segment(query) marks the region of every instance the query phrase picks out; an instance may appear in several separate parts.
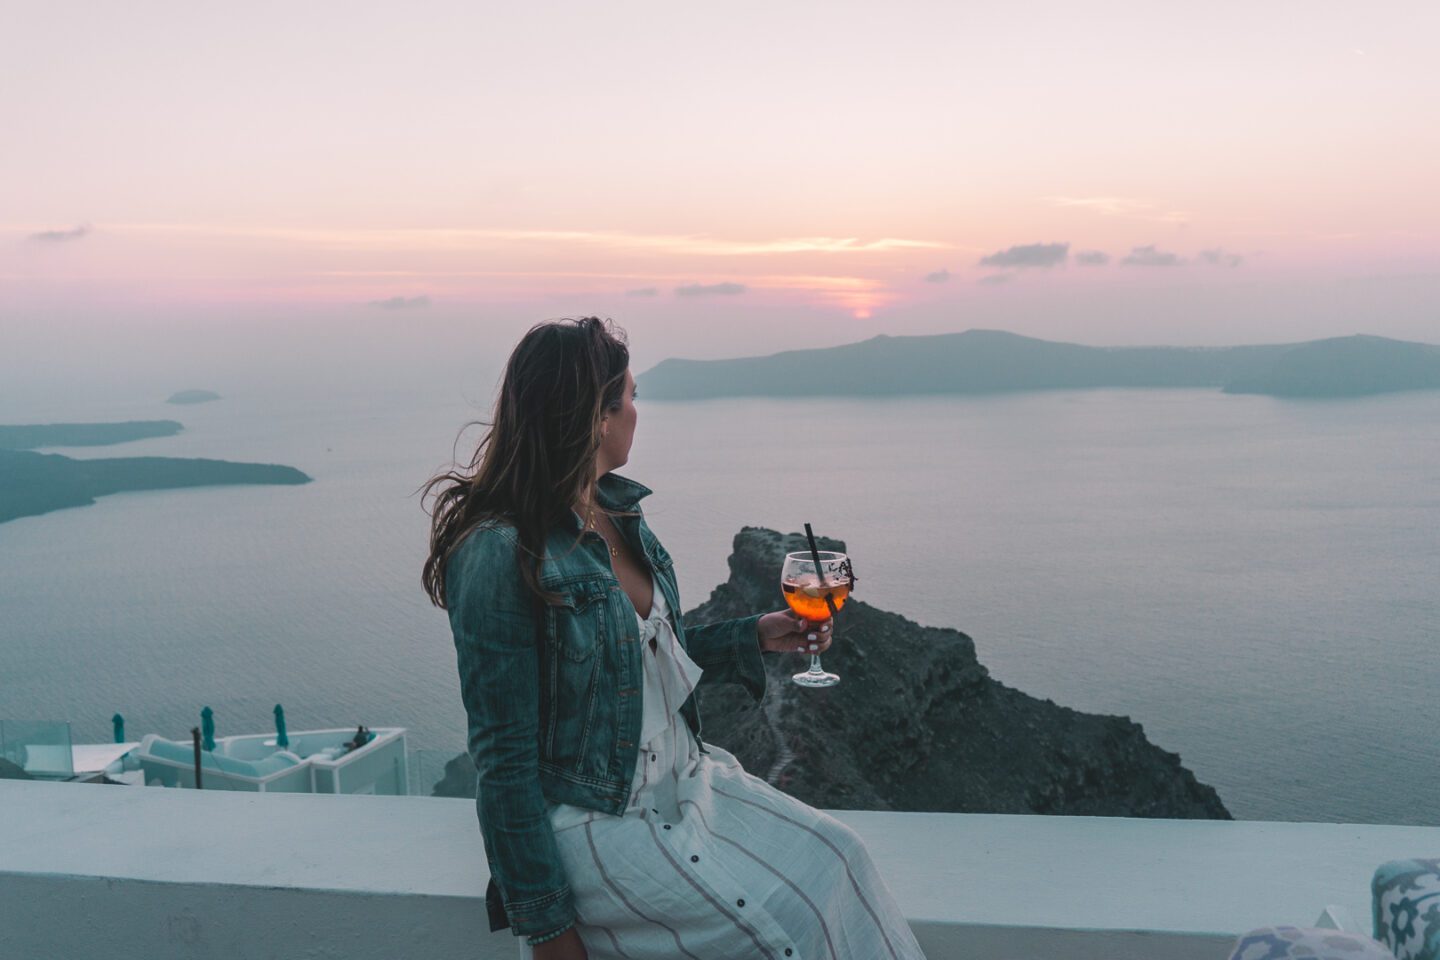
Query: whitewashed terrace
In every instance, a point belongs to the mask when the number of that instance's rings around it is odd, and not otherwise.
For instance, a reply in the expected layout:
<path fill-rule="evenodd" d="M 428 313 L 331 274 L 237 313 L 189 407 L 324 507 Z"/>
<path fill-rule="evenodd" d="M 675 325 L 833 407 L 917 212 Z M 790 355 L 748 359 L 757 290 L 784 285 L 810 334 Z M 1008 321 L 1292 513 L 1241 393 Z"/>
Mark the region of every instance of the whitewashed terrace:
<path fill-rule="evenodd" d="M 483 896 L 488 877 L 472 801 L 406 797 L 278 795 L 0 780 L 0 957 L 129 960 L 276 960 L 282 958 L 473 960 L 516 957 L 514 937 L 488 931 Z M 1235 934 L 1274 922 L 1313 927 L 1327 907 L 1343 927 L 1369 933 L 1369 877 L 1383 860 L 1440 853 L 1440 827 L 832 811 L 863 836 L 931 960 L 1223 960 Z"/>

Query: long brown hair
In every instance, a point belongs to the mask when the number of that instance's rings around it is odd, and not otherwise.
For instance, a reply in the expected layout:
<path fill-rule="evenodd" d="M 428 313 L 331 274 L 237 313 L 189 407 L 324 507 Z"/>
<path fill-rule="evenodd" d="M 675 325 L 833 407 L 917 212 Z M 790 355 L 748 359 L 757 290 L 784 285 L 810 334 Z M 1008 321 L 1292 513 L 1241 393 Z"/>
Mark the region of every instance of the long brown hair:
<path fill-rule="evenodd" d="M 520 542 L 517 557 L 524 582 L 537 599 L 555 600 L 539 586 L 539 572 L 548 534 L 570 514 L 572 503 L 591 500 L 603 414 L 621 404 L 629 353 L 624 332 L 608 320 L 586 317 L 539 323 L 525 333 L 508 360 L 492 419 L 467 468 L 439 474 L 424 485 L 421 499 L 434 493 L 429 553 L 421 580 L 434 605 L 446 608 L 445 567 L 453 550 L 474 527 L 488 520 L 514 525 Z"/>

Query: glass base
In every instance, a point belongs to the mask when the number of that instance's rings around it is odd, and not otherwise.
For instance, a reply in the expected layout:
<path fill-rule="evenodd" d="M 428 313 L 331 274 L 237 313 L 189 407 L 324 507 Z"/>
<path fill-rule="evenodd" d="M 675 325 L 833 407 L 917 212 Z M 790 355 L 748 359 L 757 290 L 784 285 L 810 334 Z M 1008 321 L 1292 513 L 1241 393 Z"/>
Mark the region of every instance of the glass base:
<path fill-rule="evenodd" d="M 841 678 L 835 674 L 823 671 L 803 671 L 792 676 L 792 681 L 796 684 L 804 687 L 819 688 L 834 686 L 839 683 Z"/>

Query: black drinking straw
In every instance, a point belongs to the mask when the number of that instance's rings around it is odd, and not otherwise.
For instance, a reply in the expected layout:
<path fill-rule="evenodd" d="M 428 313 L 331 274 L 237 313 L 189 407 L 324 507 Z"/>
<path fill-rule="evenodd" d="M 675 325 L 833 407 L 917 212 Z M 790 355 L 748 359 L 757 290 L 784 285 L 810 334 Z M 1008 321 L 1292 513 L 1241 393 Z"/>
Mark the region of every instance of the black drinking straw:
<path fill-rule="evenodd" d="M 804 523 L 805 531 L 814 564 L 816 568 L 816 573 L 821 585 L 825 586 L 825 578 L 822 572 L 816 541 L 810 523 Z M 832 618 L 836 615 L 838 611 L 833 600 L 833 590 L 829 590 L 825 594 L 824 598 L 831 614 Z"/>

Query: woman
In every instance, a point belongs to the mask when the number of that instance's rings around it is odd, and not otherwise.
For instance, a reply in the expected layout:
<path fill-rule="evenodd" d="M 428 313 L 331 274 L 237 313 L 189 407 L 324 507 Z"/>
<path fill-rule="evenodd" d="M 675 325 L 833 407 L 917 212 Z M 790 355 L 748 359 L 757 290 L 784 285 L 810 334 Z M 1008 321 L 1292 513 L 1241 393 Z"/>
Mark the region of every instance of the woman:
<path fill-rule="evenodd" d="M 847 827 L 745 773 L 730 753 L 702 742 L 693 690 L 698 683 L 739 682 L 759 701 L 767 682 L 761 652 L 821 652 L 830 645 L 830 621 L 809 623 L 786 610 L 703 626 L 683 623 L 671 559 L 645 523 L 638 501 L 651 491 L 611 472 L 627 462 L 637 419 L 624 335 L 597 318 L 537 324 L 511 354 L 489 431 L 466 472 L 442 474 L 426 486 L 435 496 L 430 555 L 422 579 L 433 601 L 450 613 L 468 725 L 468 749 L 478 773 L 477 812 L 492 879 L 486 896 L 493 931 L 509 926 L 538 960 L 673 958 L 915 958 L 923 955 L 857 836 Z"/>

